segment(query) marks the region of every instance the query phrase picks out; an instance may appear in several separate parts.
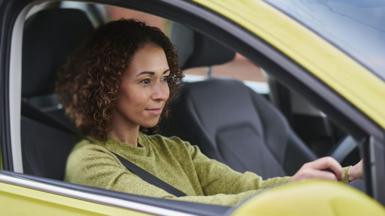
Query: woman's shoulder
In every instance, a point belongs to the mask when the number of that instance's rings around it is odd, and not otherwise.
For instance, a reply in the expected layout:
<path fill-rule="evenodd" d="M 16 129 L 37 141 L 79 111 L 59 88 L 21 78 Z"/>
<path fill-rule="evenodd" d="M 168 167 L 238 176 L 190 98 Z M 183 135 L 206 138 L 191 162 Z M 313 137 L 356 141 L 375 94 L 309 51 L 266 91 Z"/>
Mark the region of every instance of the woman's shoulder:
<path fill-rule="evenodd" d="M 84 138 L 75 145 L 68 157 L 67 162 L 70 161 L 74 161 L 85 160 L 90 157 L 100 156 L 108 154 L 109 156 L 109 152 L 101 143 L 89 138 Z"/>
<path fill-rule="evenodd" d="M 111 167 L 116 167 L 120 166 L 119 162 L 111 152 L 104 146 L 102 142 L 96 142 L 90 139 L 85 138 L 76 144 L 69 155 L 67 159 L 66 167 L 65 172 L 65 180 L 73 183 L 86 184 L 91 184 L 95 183 L 92 176 L 96 176 L 101 172 L 111 171 Z"/>
<path fill-rule="evenodd" d="M 86 137 L 79 141 L 74 147 L 72 151 L 79 151 L 96 150 L 102 150 L 106 148 L 103 146 L 101 141 L 98 141 L 94 139 Z"/>

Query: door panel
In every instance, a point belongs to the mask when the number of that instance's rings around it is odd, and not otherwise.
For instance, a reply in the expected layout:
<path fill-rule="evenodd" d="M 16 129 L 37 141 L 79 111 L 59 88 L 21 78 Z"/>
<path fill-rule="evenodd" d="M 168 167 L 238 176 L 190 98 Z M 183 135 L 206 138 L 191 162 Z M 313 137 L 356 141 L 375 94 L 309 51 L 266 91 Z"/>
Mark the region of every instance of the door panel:
<path fill-rule="evenodd" d="M 49 216 L 54 215 L 139 215 L 149 215 L 146 214 L 116 207 L 93 203 L 91 202 L 63 196 L 41 191 L 14 185 L 0 182 L 0 207 L 2 215 L 39 215 L 43 216 L 45 215 Z"/>

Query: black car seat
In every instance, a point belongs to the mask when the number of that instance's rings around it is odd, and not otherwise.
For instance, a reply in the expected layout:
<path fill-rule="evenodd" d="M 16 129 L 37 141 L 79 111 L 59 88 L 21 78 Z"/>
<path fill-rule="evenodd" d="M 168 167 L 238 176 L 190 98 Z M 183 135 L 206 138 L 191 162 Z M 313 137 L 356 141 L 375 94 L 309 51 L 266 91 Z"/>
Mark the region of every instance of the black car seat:
<path fill-rule="evenodd" d="M 304 163 L 316 159 L 315 154 L 301 141 L 290 127 L 283 115 L 266 99 L 239 81 L 227 79 L 210 79 L 205 81 L 190 83 L 184 83 L 179 94 L 171 104 L 170 117 L 163 122 L 161 130 L 168 135 L 177 135 L 200 147 L 203 153 L 210 157 L 225 163 L 239 171 L 252 171 L 266 178 L 276 176 L 291 175 Z M 213 40 L 199 35 L 200 44 L 193 43 L 198 49 L 193 48 L 191 52 L 192 57 L 185 58 L 189 67 L 219 64 L 220 62 L 224 63 L 229 60 L 228 56 L 234 56 L 234 52 L 222 46 Z M 203 56 L 210 56 L 210 58 L 199 60 Z M 174 40 L 175 44 L 180 42 Z M 216 52 L 220 49 L 220 54 Z"/>
<path fill-rule="evenodd" d="M 67 156 L 79 137 L 77 131 L 66 117 L 57 100 L 54 90 L 54 85 L 58 68 L 64 63 L 66 58 L 94 28 L 86 15 L 83 11 L 75 9 L 51 9 L 41 11 L 31 16 L 25 23 L 23 39 L 22 104 L 21 133 L 21 140 L 23 156 L 23 165 L 24 173 L 45 177 L 57 179 L 63 179 L 65 165 Z"/>
<path fill-rule="evenodd" d="M 227 48 L 217 42 L 213 39 L 207 37 L 202 34 L 195 31 L 185 26 L 178 23 L 174 23 L 172 27 L 171 39 L 178 52 L 178 59 L 180 67 L 184 69 L 202 66 L 208 66 L 220 64 L 227 62 L 231 60 L 235 57 L 235 52 L 231 51 Z"/>

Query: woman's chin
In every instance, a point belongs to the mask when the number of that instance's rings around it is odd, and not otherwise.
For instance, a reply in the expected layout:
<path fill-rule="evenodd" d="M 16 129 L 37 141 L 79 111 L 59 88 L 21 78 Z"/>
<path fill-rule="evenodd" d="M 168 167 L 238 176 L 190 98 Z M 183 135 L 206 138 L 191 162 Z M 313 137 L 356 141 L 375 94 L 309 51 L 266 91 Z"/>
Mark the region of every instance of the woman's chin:
<path fill-rule="evenodd" d="M 146 122 L 142 124 L 141 123 L 141 127 L 146 128 L 152 128 L 156 126 L 156 124 L 157 126 L 159 122 L 159 118 L 158 120 L 150 122 Z"/>

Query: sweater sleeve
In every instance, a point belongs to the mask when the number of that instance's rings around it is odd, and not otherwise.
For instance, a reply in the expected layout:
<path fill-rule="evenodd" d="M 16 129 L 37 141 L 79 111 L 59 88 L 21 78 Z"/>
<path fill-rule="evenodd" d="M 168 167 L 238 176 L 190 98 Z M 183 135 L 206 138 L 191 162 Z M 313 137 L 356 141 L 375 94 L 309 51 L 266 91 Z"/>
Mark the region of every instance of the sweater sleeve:
<path fill-rule="evenodd" d="M 221 181 L 222 176 L 214 179 L 210 173 L 208 173 L 211 178 L 203 179 L 206 184 L 206 189 L 212 192 L 206 196 L 191 196 L 177 197 L 167 192 L 162 189 L 148 183 L 126 169 L 114 155 L 98 145 L 79 145 L 71 154 L 67 161 L 66 174 L 65 180 L 74 183 L 97 187 L 122 192 L 154 197 L 202 203 L 228 206 L 232 206 L 253 195 L 260 192 L 259 190 L 249 190 L 241 193 L 233 194 L 229 194 L 222 188 L 226 182 L 233 184 L 243 185 L 241 183 L 229 182 L 236 181 L 237 177 L 227 177 Z M 215 163 L 214 169 L 217 173 L 224 169 L 229 169 Z M 215 186 L 216 182 L 223 186 Z M 248 181 L 241 178 L 239 179 L 246 182 Z M 204 172 L 201 166 L 200 172 Z M 258 183 L 263 183 L 258 179 Z M 235 176 L 240 175 L 235 173 Z M 246 179 L 251 178 L 246 176 Z M 234 175 L 233 173 L 228 175 Z M 246 174 L 247 176 L 252 174 Z"/>
<path fill-rule="evenodd" d="M 203 190 L 206 195 L 211 195 L 220 193 L 229 194 L 234 194 L 243 193 L 247 191 L 265 189 L 275 187 L 284 184 L 288 183 L 290 181 L 290 177 L 277 177 L 264 180 L 259 176 L 254 173 L 250 172 L 246 172 L 242 173 L 236 171 L 224 164 L 212 159 L 210 159 L 200 152 L 199 148 L 190 144 L 185 142 L 186 147 L 188 148 L 193 162 Z"/>

